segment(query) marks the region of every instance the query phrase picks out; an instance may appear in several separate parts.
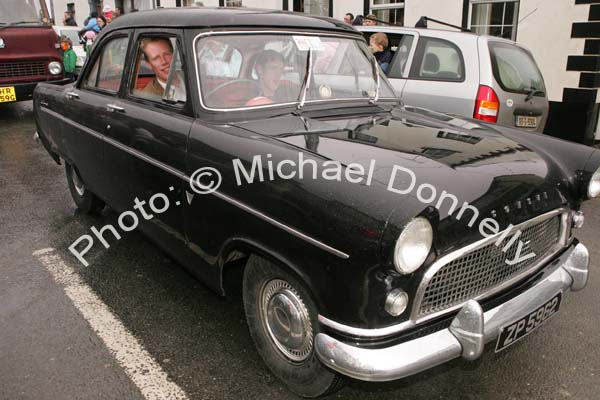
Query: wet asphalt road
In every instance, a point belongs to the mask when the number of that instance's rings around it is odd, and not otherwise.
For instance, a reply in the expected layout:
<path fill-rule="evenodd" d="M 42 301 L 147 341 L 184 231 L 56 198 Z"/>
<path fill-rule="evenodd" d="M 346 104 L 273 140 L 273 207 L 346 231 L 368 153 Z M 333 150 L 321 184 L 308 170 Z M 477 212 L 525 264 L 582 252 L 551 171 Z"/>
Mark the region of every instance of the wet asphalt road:
<path fill-rule="evenodd" d="M 83 267 L 68 251 L 68 246 L 92 227 L 116 222 L 116 215 L 106 208 L 102 216 L 92 217 L 77 213 L 68 191 L 63 167 L 55 164 L 39 143 L 33 141 L 34 126 L 31 102 L 0 106 L 0 399 L 143 399 L 141 394 L 48 272 L 32 254 L 36 250 L 51 247 L 76 271 L 157 361 L 170 378 L 186 392 L 190 399 L 296 399 L 269 372 L 255 351 L 245 323 L 243 309 L 238 298 L 224 299 L 210 291 L 138 233 L 132 232 L 106 250 L 95 251 L 89 267 Z M 331 398 L 355 399 L 599 399 L 600 392 L 600 200 L 585 205 L 586 225 L 577 235 L 592 253 L 591 279 L 585 291 L 566 296 L 559 313 L 537 332 L 497 355 L 488 347 L 482 358 L 474 363 L 458 360 L 405 380 L 382 384 L 371 384 L 354 381 Z"/>

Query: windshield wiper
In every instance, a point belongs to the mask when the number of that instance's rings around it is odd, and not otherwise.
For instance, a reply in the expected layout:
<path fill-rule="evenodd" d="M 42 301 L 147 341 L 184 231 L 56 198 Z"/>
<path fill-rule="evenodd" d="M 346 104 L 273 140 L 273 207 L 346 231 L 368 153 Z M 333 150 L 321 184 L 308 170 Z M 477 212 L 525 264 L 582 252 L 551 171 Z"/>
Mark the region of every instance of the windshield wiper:
<path fill-rule="evenodd" d="M 375 96 L 371 98 L 370 97 L 369 103 L 374 104 L 378 101 L 379 97 L 380 83 L 380 74 L 379 70 L 378 63 L 375 57 L 372 57 L 373 75 L 373 77 L 376 82 L 376 89 Z"/>
<path fill-rule="evenodd" d="M 534 87 L 530 87 L 532 88 L 525 88 L 526 91 L 527 89 L 527 95 L 525 99 L 525 103 L 529 101 L 537 94 L 545 95 L 545 92 L 540 90 L 538 90 Z"/>
<path fill-rule="evenodd" d="M 298 101 L 297 110 L 299 110 L 304 106 L 306 99 L 307 92 L 310 85 L 310 82 L 312 75 L 313 52 L 312 47 L 308 49 L 305 78 L 302 84 L 300 95 L 297 101 Z"/>

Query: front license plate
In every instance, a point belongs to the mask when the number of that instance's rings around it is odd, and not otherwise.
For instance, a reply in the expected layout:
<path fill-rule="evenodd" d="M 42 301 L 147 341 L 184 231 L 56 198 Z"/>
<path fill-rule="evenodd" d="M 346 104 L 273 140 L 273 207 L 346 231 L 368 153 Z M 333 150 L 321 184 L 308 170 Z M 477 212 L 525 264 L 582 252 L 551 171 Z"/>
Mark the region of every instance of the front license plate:
<path fill-rule="evenodd" d="M 0 87 L 0 102 L 12 102 L 17 100 L 14 87 Z"/>
<path fill-rule="evenodd" d="M 537 126 L 537 118 L 532 116 L 517 116 L 515 125 L 518 127 L 527 128 L 536 128 Z"/>
<path fill-rule="evenodd" d="M 562 292 L 558 294 L 537 309 L 520 319 L 502 328 L 499 335 L 495 351 L 498 352 L 503 350 L 524 337 L 540 326 L 557 312 L 560 306 L 562 296 Z"/>

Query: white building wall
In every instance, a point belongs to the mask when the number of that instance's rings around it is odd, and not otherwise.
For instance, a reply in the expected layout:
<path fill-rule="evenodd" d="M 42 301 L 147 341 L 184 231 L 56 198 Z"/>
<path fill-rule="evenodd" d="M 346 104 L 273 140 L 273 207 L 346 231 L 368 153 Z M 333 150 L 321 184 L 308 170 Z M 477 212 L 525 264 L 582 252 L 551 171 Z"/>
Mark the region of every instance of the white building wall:
<path fill-rule="evenodd" d="M 63 25 L 63 14 L 67 9 L 67 3 L 74 3 L 76 12 L 75 19 L 79 27 L 83 27 L 83 23 L 85 19 L 89 16 L 90 12 L 90 8 L 89 4 L 87 0 L 52 0 L 52 2 L 54 13 L 55 24 L 60 26 Z"/>
<path fill-rule="evenodd" d="M 351 13 L 356 16 L 357 15 L 362 15 L 364 10 L 363 11 L 364 2 L 361 0 L 347 0 L 343 1 L 339 0 L 333 0 L 333 18 L 340 20 L 344 20 L 343 19 L 346 13 Z"/>
<path fill-rule="evenodd" d="M 571 39 L 572 22 L 587 22 L 589 12 L 589 5 L 575 5 L 574 0 L 558 0 L 546 1 L 540 4 L 539 0 L 521 0 L 519 14 L 519 22 L 517 30 L 517 42 L 523 44 L 531 50 L 544 77 L 550 101 L 562 101 L 563 87 L 575 88 L 579 86 L 580 72 L 566 71 L 568 55 L 583 55 L 585 39 Z"/>
<path fill-rule="evenodd" d="M 414 27 L 420 17 L 425 16 L 460 26 L 462 22 L 462 16 L 463 0 L 405 0 L 405 20 L 404 25 L 408 27 Z M 434 28 L 443 28 L 443 27 L 430 21 L 427 27 Z"/>
<path fill-rule="evenodd" d="M 282 0 L 242 0 L 243 7 L 253 8 L 270 9 L 282 10 L 283 4 Z M 293 1 L 290 1 L 290 9 L 292 6 Z M 218 6 L 218 0 L 217 3 Z"/>

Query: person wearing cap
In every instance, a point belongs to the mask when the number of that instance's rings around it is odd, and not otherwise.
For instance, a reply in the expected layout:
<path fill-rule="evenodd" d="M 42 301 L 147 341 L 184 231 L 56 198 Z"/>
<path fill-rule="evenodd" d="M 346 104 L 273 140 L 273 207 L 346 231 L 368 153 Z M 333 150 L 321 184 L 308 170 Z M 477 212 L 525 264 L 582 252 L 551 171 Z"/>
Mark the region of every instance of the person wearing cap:
<path fill-rule="evenodd" d="M 65 36 L 61 37 L 60 45 L 63 52 L 63 64 L 66 78 L 70 79 L 70 81 L 74 81 L 76 77 L 75 75 L 77 56 L 75 52 L 72 48 L 72 41 Z"/>

